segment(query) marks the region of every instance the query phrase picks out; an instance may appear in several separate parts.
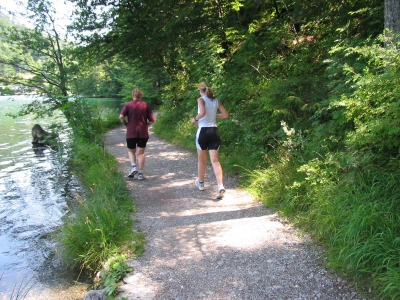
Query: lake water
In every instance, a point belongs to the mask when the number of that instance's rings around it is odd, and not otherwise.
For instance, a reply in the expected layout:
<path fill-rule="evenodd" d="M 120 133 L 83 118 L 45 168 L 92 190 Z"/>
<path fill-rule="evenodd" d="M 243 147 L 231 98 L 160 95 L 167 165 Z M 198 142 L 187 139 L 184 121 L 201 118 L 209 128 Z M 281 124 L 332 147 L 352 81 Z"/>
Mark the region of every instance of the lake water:
<path fill-rule="evenodd" d="M 13 119 L 4 114 L 16 112 L 22 104 L 26 103 L 32 99 L 26 96 L 0 96 L 0 251 L 0 299 L 61 299 L 60 294 L 65 299 L 82 299 L 86 291 L 87 285 L 83 283 L 75 283 L 76 274 L 71 274 L 67 267 L 62 265 L 57 255 L 55 242 L 51 235 L 61 224 L 62 219 L 75 200 L 74 194 L 81 191 L 79 182 L 68 170 L 64 162 L 66 158 L 62 159 L 57 152 L 47 148 L 38 151 L 32 148 L 31 129 L 36 122 L 46 130 L 52 121 L 63 123 L 64 119 L 60 116 L 50 119 L 33 120 L 32 116 L 26 116 Z M 89 101 L 99 107 L 113 110 L 117 116 L 122 106 L 121 100 L 105 99 Z M 22 293 L 27 292 L 25 297 L 16 298 L 16 291 Z M 61 140 L 66 141 L 68 137 L 60 136 Z"/>

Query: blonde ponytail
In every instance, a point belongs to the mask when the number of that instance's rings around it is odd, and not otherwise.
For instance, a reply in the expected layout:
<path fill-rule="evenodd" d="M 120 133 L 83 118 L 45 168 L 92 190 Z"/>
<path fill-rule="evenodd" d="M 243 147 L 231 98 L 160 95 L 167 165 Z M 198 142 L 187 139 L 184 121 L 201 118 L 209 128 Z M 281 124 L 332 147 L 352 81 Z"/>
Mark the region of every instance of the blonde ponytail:
<path fill-rule="evenodd" d="M 214 99 L 215 97 L 213 92 L 210 86 L 207 82 L 201 82 L 199 85 L 198 89 L 206 93 L 206 96 L 211 99 Z"/>

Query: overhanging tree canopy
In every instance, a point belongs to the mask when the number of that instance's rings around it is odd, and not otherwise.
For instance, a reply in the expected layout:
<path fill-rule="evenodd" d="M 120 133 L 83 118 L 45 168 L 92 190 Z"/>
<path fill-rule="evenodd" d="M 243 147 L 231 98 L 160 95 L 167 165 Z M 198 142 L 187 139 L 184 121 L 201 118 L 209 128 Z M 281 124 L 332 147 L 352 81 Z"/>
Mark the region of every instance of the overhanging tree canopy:
<path fill-rule="evenodd" d="M 20 72 L 1 77 L 0 82 L 8 84 L 20 85 L 34 90 L 44 97 L 42 101 L 37 100 L 25 105 L 19 113 L 24 114 L 34 113 L 39 116 L 46 114 L 50 115 L 56 110 L 61 108 L 68 102 L 69 86 L 69 79 L 72 75 L 76 67 L 76 63 L 71 59 L 71 53 L 72 45 L 60 36 L 60 29 L 55 19 L 55 12 L 50 1 L 44 0 L 30 0 L 26 11 L 23 16 L 30 19 L 33 28 L 8 27 L 3 29 L 1 33 L 2 39 L 11 44 L 14 50 L 13 55 L 0 57 L 0 64 L 18 69 Z M 32 56 L 26 56 L 28 52 Z"/>

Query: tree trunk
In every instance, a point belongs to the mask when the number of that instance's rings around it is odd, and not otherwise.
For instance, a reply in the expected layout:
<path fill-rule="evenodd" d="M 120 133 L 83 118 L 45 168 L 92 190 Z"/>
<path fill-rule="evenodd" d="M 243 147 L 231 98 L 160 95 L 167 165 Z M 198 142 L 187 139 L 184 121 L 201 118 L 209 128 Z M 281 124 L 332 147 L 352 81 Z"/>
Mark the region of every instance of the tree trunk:
<path fill-rule="evenodd" d="M 395 34 L 394 40 L 390 41 L 393 42 L 397 42 L 400 40 L 398 36 L 400 33 L 400 1 L 398 0 L 385 0 L 385 30 L 391 37 L 391 33 Z"/>
<path fill-rule="evenodd" d="M 398 0 L 385 0 L 385 29 L 393 31 L 395 33 L 400 33 L 400 1 Z"/>

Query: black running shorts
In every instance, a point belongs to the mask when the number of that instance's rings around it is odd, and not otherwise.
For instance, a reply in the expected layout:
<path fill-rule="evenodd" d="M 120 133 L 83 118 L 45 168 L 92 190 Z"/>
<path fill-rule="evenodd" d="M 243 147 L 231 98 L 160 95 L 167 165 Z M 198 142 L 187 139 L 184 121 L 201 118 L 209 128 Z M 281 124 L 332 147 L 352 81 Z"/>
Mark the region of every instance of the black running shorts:
<path fill-rule="evenodd" d="M 129 138 L 127 139 L 126 140 L 127 144 L 127 148 L 131 149 L 135 149 L 136 147 L 136 146 L 140 148 L 146 148 L 147 143 L 148 139 L 146 138 Z"/>
<path fill-rule="evenodd" d="M 196 145 L 197 149 L 206 150 L 218 150 L 220 146 L 221 142 L 219 132 L 217 127 L 202 127 L 197 131 L 196 140 Z"/>

